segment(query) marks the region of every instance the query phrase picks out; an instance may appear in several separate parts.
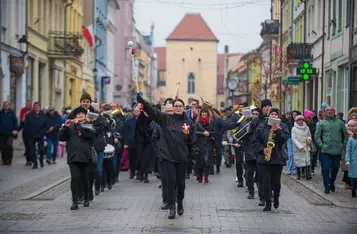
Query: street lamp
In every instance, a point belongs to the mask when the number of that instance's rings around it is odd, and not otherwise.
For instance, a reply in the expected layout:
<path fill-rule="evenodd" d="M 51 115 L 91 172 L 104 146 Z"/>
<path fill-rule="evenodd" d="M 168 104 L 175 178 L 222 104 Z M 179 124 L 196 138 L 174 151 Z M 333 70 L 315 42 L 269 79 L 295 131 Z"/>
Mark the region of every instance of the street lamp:
<path fill-rule="evenodd" d="M 20 51 L 23 56 L 24 58 L 25 56 L 28 52 L 28 45 L 29 43 L 26 36 L 25 35 L 21 35 L 23 36 L 18 40 L 18 42 L 20 45 Z"/>

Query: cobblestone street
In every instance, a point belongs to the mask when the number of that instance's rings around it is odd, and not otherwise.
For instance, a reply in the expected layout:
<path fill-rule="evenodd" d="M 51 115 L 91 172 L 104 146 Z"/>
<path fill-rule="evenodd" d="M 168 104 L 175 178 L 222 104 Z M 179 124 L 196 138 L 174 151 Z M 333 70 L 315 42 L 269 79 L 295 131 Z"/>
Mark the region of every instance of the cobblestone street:
<path fill-rule="evenodd" d="M 262 208 L 258 206 L 258 200 L 247 200 L 245 188 L 237 188 L 233 177 L 234 169 L 223 169 L 221 175 L 210 176 L 210 185 L 196 184 L 194 179 L 187 180 L 187 186 L 185 202 L 185 214 L 173 220 L 167 220 L 167 211 L 160 211 L 161 196 L 158 180 L 151 175 L 149 184 L 144 184 L 134 180 L 129 180 L 127 172 L 122 172 L 120 185 L 115 185 L 111 191 L 107 190 L 96 197 L 88 209 L 81 206 L 78 211 L 70 211 L 70 201 L 69 181 L 64 179 L 55 182 L 52 188 L 41 188 L 37 195 L 31 196 L 26 195 L 21 199 L 3 199 L 0 203 L 0 233 L 119 233 L 261 233 L 357 233 L 357 210 L 333 206 L 328 201 L 295 182 L 287 176 L 283 176 L 284 185 L 282 189 L 281 204 L 280 209 L 269 213 L 262 212 Z M 28 187 L 35 186 L 36 179 L 28 181 L 21 187 Z M 59 173 L 64 167 L 60 167 L 54 174 Z M 52 181 L 51 176 L 48 176 L 48 180 Z M 33 171 L 26 172 L 30 175 Z"/>

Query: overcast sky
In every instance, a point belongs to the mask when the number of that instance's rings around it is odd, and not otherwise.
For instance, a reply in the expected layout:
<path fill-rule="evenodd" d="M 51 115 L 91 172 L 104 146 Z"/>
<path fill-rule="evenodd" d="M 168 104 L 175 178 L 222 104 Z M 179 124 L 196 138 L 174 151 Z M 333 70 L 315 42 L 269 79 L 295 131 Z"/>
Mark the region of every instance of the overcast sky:
<path fill-rule="evenodd" d="M 135 6 L 134 15 L 137 27 L 142 33 L 149 33 L 152 21 L 155 26 L 155 46 L 165 46 L 167 37 L 174 29 L 186 13 L 201 13 L 206 22 L 216 36 L 219 39 L 218 50 L 221 54 L 224 49 L 224 45 L 229 45 L 229 53 L 242 52 L 247 52 L 258 47 L 262 40 L 259 34 L 261 29 L 260 23 L 266 19 L 270 19 L 270 0 L 135 0 Z"/>

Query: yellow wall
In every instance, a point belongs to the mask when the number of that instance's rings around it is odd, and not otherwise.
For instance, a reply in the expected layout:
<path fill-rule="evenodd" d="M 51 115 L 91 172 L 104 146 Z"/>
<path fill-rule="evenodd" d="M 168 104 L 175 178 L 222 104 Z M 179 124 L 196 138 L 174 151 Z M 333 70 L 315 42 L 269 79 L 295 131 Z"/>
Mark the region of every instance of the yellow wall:
<path fill-rule="evenodd" d="M 175 93 L 176 87 L 176 83 L 180 81 L 180 97 L 187 103 L 189 98 L 196 98 L 200 100 L 201 96 L 204 100 L 216 105 L 217 55 L 217 42 L 208 42 L 202 41 L 198 42 L 190 41 L 168 41 L 167 44 L 166 65 L 167 77 L 165 92 L 165 97 L 172 97 Z M 189 94 L 187 93 L 188 89 L 188 74 L 191 72 L 195 73 L 195 93 Z M 198 62 L 200 58 L 202 62 Z"/>

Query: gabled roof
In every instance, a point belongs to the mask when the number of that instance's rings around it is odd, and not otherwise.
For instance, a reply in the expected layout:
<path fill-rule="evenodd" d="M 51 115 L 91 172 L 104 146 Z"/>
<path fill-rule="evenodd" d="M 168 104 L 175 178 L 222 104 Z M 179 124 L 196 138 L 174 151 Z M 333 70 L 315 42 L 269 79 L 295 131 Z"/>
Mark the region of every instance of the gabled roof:
<path fill-rule="evenodd" d="M 176 40 L 197 41 L 214 41 L 218 42 L 218 40 L 206 23 L 204 19 L 202 18 L 201 14 L 195 14 L 189 13 L 191 14 L 186 14 L 180 22 L 176 27 L 172 33 L 168 36 L 167 40 Z"/>
<path fill-rule="evenodd" d="M 166 47 L 156 47 L 155 46 L 154 51 L 157 55 L 158 70 L 161 71 L 165 71 L 166 69 Z"/>

